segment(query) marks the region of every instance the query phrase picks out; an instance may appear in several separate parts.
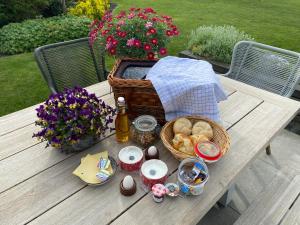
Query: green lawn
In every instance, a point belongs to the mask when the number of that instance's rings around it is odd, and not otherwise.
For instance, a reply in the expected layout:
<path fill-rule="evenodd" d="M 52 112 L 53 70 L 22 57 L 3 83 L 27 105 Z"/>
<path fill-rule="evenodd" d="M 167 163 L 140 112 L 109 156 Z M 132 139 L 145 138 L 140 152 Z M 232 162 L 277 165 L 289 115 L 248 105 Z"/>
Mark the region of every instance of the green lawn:
<path fill-rule="evenodd" d="M 300 1 L 298 0 L 208 0 L 155 0 L 111 0 L 119 4 L 117 10 L 134 6 L 137 7 L 152 7 L 160 13 L 168 14 L 174 18 L 181 31 L 181 36 L 175 40 L 170 45 L 170 54 L 175 55 L 180 51 L 186 48 L 187 38 L 190 31 L 200 25 L 208 25 L 212 24 L 221 25 L 226 24 L 235 26 L 253 36 L 257 41 L 275 46 L 300 52 L 300 31 L 299 27 L 300 21 Z M 40 76 L 39 71 L 34 61 L 32 53 L 18 55 L 0 58 L 0 86 L 2 93 L 0 96 L 0 116 L 26 107 L 35 104 L 44 100 L 49 93 L 45 83 Z"/>

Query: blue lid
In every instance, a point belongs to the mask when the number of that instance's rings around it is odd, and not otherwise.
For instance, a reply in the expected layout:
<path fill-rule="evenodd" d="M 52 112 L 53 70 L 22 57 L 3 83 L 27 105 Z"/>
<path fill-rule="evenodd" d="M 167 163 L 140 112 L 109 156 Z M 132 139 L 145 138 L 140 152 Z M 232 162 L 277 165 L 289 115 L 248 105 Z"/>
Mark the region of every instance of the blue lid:
<path fill-rule="evenodd" d="M 182 185 L 181 188 L 181 192 L 185 193 L 185 194 L 189 192 L 189 187 L 186 185 Z"/>
<path fill-rule="evenodd" d="M 206 171 L 204 166 L 199 162 L 197 162 L 193 165 L 196 165 L 194 166 L 200 170 L 205 171 Z"/>

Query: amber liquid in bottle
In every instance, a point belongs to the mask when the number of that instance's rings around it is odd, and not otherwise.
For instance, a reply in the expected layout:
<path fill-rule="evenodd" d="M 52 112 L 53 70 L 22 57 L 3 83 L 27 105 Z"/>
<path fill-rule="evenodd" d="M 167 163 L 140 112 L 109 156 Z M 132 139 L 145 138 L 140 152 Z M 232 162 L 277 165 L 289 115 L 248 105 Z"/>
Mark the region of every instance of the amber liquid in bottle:
<path fill-rule="evenodd" d="M 128 141 L 129 139 L 129 122 L 127 112 L 126 113 L 125 101 L 123 97 L 119 97 L 118 100 L 117 105 L 118 103 L 118 110 L 115 122 L 116 138 L 117 141 L 123 143 Z"/>

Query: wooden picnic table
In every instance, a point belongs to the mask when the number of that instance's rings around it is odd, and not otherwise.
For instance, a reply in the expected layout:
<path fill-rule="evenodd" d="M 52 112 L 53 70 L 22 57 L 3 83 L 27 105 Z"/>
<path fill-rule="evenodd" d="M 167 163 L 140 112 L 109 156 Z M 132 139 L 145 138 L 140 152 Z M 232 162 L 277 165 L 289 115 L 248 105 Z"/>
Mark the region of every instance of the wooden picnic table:
<path fill-rule="evenodd" d="M 210 177 L 203 194 L 197 197 L 191 197 L 171 199 L 167 198 L 162 204 L 156 204 L 149 195 L 142 190 L 138 172 L 131 173 L 136 179 L 138 188 L 137 193 L 130 197 L 122 196 L 119 191 L 119 183 L 128 172 L 118 171 L 116 176 L 108 183 L 102 186 L 88 186 L 71 173 L 79 165 L 81 157 L 101 151 L 106 150 L 116 159 L 118 152 L 125 144 L 116 143 L 114 133 L 110 134 L 96 145 L 80 153 L 66 155 L 50 148 L 44 150 L 45 142 L 41 143 L 31 137 L 38 128 L 34 126 L 36 105 L 0 118 L 0 224 L 73 224 L 168 224 L 196 224 L 211 208 L 234 182 L 239 173 L 267 146 L 272 138 L 289 123 L 299 110 L 300 106 L 299 102 L 270 93 L 224 77 L 220 77 L 221 82 L 228 93 L 228 100 L 219 104 L 222 120 L 231 137 L 231 147 L 226 156 L 216 163 L 208 165 Z M 161 159 L 167 163 L 169 170 L 169 176 L 168 181 L 176 181 L 177 169 L 179 163 L 163 146 L 160 140 L 155 143 L 160 152 Z M 113 95 L 107 82 L 103 82 L 86 88 L 91 92 L 95 93 L 109 104 L 114 105 Z"/>

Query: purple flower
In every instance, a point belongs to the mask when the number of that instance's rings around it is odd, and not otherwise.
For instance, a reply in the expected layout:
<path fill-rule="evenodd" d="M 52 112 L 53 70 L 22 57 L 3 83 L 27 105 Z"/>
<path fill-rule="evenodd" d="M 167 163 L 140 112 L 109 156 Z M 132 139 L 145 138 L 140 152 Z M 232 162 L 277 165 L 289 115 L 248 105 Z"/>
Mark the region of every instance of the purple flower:
<path fill-rule="evenodd" d="M 105 104 L 103 100 L 97 98 L 95 94 L 90 94 L 84 89 L 80 87 L 76 87 L 72 89 L 67 89 L 62 93 L 50 95 L 46 101 L 36 109 L 38 120 L 34 123 L 42 128 L 41 130 L 33 135 L 41 140 L 46 140 L 47 142 L 46 147 L 50 145 L 57 148 L 66 145 L 70 145 L 78 142 L 83 136 L 90 135 L 94 135 L 103 136 L 108 129 L 110 129 L 109 124 L 113 123 L 113 117 L 116 110 Z"/>

